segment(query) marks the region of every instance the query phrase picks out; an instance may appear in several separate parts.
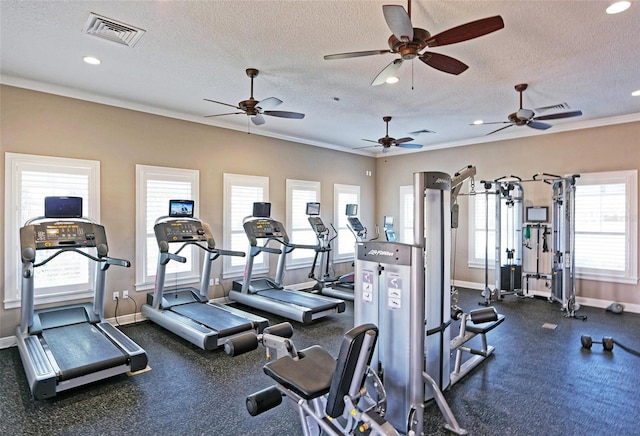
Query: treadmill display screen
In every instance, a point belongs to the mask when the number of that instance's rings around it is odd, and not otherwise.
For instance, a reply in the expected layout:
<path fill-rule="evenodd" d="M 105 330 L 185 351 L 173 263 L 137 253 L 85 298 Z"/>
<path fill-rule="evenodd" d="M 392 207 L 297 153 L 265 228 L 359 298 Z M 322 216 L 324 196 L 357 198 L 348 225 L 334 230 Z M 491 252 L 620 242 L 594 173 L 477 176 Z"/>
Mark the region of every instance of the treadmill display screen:
<path fill-rule="evenodd" d="M 169 207 L 169 217 L 183 217 L 192 218 L 194 214 L 194 200 L 170 200 Z"/>

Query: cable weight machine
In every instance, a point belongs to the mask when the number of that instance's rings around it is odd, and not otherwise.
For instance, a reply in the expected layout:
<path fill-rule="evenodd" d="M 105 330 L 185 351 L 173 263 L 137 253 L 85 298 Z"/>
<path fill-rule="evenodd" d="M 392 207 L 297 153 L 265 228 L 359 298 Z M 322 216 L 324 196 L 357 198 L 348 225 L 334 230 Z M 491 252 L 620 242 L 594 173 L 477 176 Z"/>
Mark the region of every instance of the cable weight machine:
<path fill-rule="evenodd" d="M 586 320 L 586 316 L 578 316 L 575 312 L 580 309 L 575 300 L 575 183 L 579 175 L 562 176 L 546 173 L 539 173 L 527 180 L 523 180 L 516 176 L 502 177 L 493 181 L 483 181 L 486 199 L 485 224 L 485 289 L 481 295 L 486 298 L 482 305 L 490 305 L 493 298 L 502 299 L 505 295 L 514 294 L 518 296 L 534 297 L 530 287 L 532 281 L 545 280 L 545 287 L 550 289 L 549 302 L 559 302 L 566 317 Z M 551 186 L 551 215 L 548 206 L 524 206 L 524 185 L 536 182 L 542 182 Z M 489 286 L 489 195 L 495 195 L 495 254 L 494 289 Z M 550 268 L 547 272 L 542 265 L 545 253 L 550 253 Z M 532 261 L 526 262 L 528 250 L 533 250 L 535 258 L 535 270 L 532 269 Z M 535 244 L 530 240 L 535 233 Z"/>

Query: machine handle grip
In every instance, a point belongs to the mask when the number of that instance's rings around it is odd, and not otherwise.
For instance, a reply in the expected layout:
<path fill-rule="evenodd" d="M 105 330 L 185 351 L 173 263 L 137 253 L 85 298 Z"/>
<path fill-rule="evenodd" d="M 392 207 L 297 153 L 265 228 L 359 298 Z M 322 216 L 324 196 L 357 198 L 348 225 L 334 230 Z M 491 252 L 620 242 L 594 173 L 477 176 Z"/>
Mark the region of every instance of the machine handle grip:
<path fill-rule="evenodd" d="M 282 252 L 280 249 L 271 247 L 259 247 L 260 251 L 268 253 L 279 254 L 283 253 Z"/>
<path fill-rule="evenodd" d="M 219 255 L 228 256 L 245 257 L 247 253 L 240 251 L 234 251 L 228 250 L 216 249 L 211 252 L 213 252 Z"/>
<path fill-rule="evenodd" d="M 181 263 L 185 263 L 187 262 L 187 258 L 173 253 L 167 253 L 168 258 L 171 260 L 177 261 Z"/>
<path fill-rule="evenodd" d="M 128 268 L 129 267 L 131 266 L 131 262 L 128 260 L 116 258 L 107 257 L 105 259 L 108 265 L 114 265 Z"/>

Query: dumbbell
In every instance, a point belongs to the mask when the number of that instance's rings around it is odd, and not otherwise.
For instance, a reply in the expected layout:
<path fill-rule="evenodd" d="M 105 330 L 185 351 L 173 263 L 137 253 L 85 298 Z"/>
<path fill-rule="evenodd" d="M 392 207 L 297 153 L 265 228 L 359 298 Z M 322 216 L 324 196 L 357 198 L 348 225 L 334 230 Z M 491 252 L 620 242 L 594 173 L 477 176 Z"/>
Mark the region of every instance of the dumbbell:
<path fill-rule="evenodd" d="M 614 339 L 611 337 L 603 337 L 602 341 L 593 341 L 589 335 L 581 335 L 581 344 L 583 348 L 590 349 L 594 343 L 598 344 L 602 344 L 605 351 L 612 351 L 614 347 Z"/>

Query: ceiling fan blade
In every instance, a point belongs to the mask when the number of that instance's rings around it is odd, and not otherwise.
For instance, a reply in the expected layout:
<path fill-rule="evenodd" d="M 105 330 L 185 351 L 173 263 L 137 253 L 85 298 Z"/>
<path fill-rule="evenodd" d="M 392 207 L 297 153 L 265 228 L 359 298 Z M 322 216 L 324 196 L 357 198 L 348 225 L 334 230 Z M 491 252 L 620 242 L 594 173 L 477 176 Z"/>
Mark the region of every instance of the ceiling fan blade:
<path fill-rule="evenodd" d="M 235 112 L 231 113 L 216 114 L 212 115 L 205 115 L 205 117 L 213 117 L 229 115 L 242 114 L 244 114 L 244 112 Z"/>
<path fill-rule="evenodd" d="M 401 144 L 396 144 L 398 147 L 412 149 L 421 149 L 423 146 L 421 144 L 405 143 L 399 143 Z"/>
<path fill-rule="evenodd" d="M 496 133 L 500 131 L 508 128 L 514 125 L 515 124 L 510 124 L 506 126 L 505 126 L 493 131 L 486 134 L 485 136 L 487 136 Z"/>
<path fill-rule="evenodd" d="M 254 115 L 256 116 L 251 117 L 251 121 L 256 125 L 261 125 L 265 123 L 265 119 L 260 114 Z"/>
<path fill-rule="evenodd" d="M 305 114 L 293 112 L 281 111 L 265 111 L 264 110 L 263 115 L 273 116 L 282 118 L 297 119 L 303 119 L 305 116 Z"/>
<path fill-rule="evenodd" d="M 387 25 L 398 40 L 408 42 L 413 40 L 413 26 L 410 18 L 404 7 L 397 5 L 383 5 L 383 12 Z"/>
<path fill-rule="evenodd" d="M 449 29 L 431 37 L 427 40 L 427 46 L 431 47 L 447 45 L 457 43 L 479 37 L 498 30 L 504 27 L 503 19 L 499 16 L 494 16 L 471 22 Z"/>
<path fill-rule="evenodd" d="M 477 126 L 487 125 L 494 124 L 511 124 L 511 122 L 507 121 L 501 121 L 499 122 L 484 122 L 479 124 L 471 123 L 468 125 Z"/>
<path fill-rule="evenodd" d="M 265 99 L 258 102 L 257 105 L 258 106 L 263 109 L 267 109 L 275 107 L 283 103 L 280 99 L 274 97 L 270 97 Z"/>
<path fill-rule="evenodd" d="M 351 58 L 368 56 L 375 55 L 379 55 L 383 54 L 392 53 L 392 51 L 387 49 L 388 50 L 375 50 L 355 52 L 341 53 L 337 54 L 325 55 L 324 58 L 325 60 L 344 59 Z"/>
<path fill-rule="evenodd" d="M 431 52 L 424 52 L 419 58 L 421 61 L 430 66 L 441 71 L 451 74 L 458 75 L 465 71 L 468 67 L 467 65 L 460 61 L 451 57 L 442 54 Z"/>
<path fill-rule="evenodd" d="M 371 86 L 378 86 L 384 84 L 388 78 L 393 76 L 403 63 L 403 60 L 400 58 L 393 61 L 384 68 L 375 78 L 371 84 Z"/>
<path fill-rule="evenodd" d="M 540 130 L 546 130 L 552 127 L 553 126 L 549 124 L 536 121 L 531 121 L 526 124 L 529 127 Z"/>
<path fill-rule="evenodd" d="M 242 109 L 237 106 L 226 103 L 213 100 L 204 98 L 203 100 L 219 104 L 231 107 L 238 109 Z"/>
<path fill-rule="evenodd" d="M 380 141 L 367 139 L 361 139 L 364 141 L 370 142 L 378 144 L 379 142 Z"/>
<path fill-rule="evenodd" d="M 392 142 L 396 144 L 406 143 L 414 140 L 413 138 L 407 137 L 403 137 L 405 138 L 396 139 Z"/>
<path fill-rule="evenodd" d="M 573 111 L 560 113 L 534 117 L 533 120 L 549 120 L 565 118 L 578 116 L 582 116 L 582 112 L 580 110 L 576 111 Z"/>

